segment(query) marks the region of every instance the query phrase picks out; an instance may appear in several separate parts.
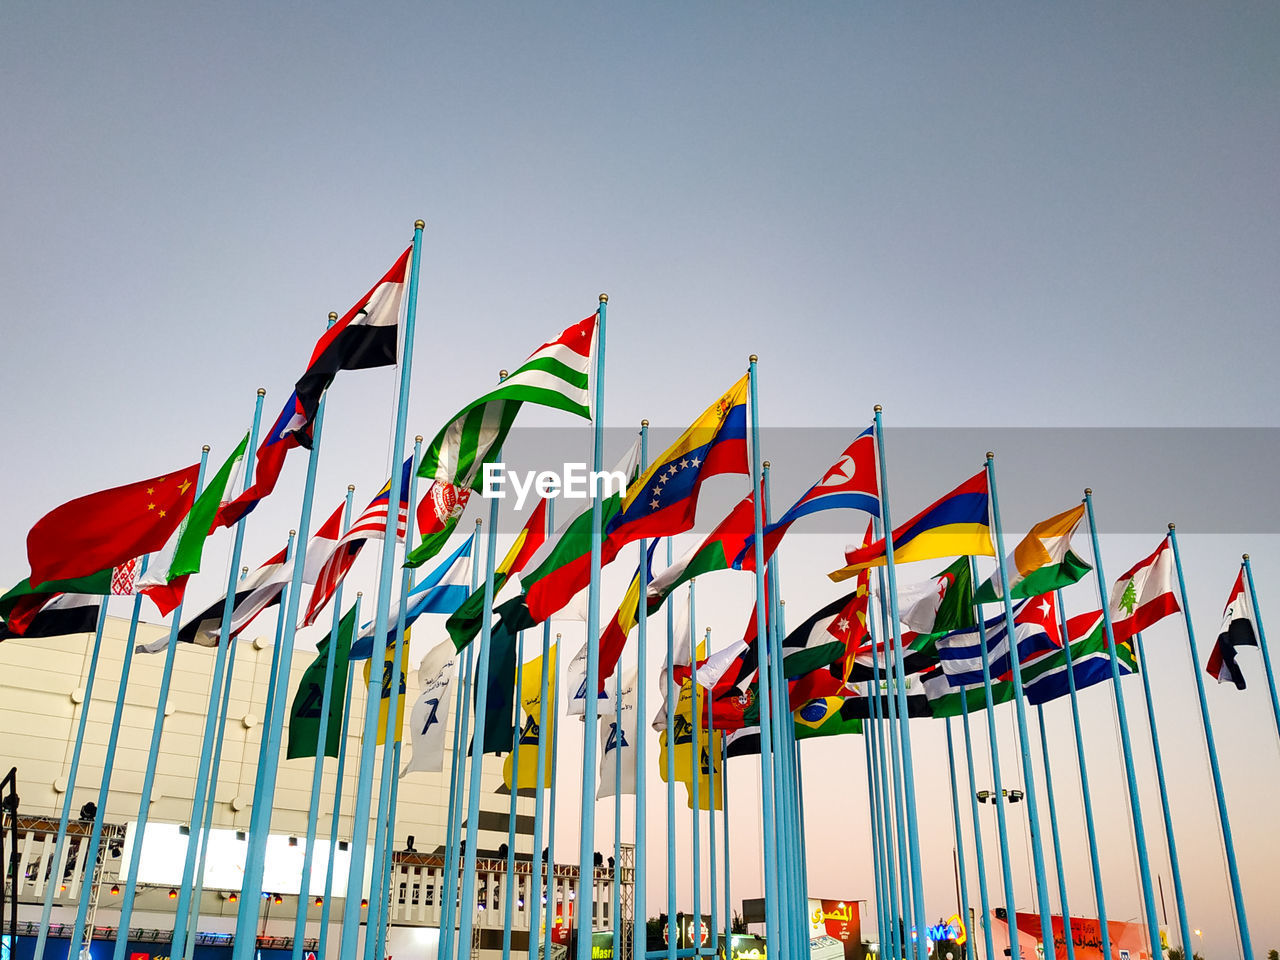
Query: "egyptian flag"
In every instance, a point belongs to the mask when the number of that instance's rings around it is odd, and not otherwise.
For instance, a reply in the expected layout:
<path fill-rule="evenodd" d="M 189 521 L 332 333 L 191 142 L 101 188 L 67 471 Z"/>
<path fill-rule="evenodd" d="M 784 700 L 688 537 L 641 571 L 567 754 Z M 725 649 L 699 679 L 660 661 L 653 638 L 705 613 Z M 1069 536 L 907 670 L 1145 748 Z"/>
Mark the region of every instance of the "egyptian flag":
<path fill-rule="evenodd" d="M 1240 691 L 1246 688 L 1245 678 L 1236 660 L 1236 648 L 1240 646 L 1258 646 L 1257 636 L 1252 605 L 1244 584 L 1243 568 L 1239 573 L 1224 613 L 1221 629 L 1205 669 L 1220 683 L 1231 681 Z"/>
<path fill-rule="evenodd" d="M 381 280 L 320 338 L 315 347 L 306 371 L 294 386 L 297 408 L 288 428 L 305 448 L 311 445 L 310 427 L 318 411 L 320 399 L 338 371 L 363 369 L 395 365 L 397 360 L 398 320 L 407 278 L 412 247 L 409 247 Z"/>
<path fill-rule="evenodd" d="M 47 600 L 28 622 L 21 634 L 11 630 L 7 624 L 0 624 L 0 641 L 20 635 L 27 638 L 54 637 L 93 632 L 97 629 L 99 612 L 105 597 L 92 595 L 61 593 L 49 598 L 41 598 Z"/>

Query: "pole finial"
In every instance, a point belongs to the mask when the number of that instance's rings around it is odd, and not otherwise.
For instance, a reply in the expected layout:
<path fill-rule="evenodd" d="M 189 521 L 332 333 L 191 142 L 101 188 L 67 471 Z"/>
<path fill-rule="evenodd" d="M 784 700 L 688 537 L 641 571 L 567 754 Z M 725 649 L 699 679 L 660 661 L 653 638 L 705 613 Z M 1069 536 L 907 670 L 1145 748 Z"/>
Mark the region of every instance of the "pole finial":
<path fill-rule="evenodd" d="M 266 393 L 266 389 L 261 387 L 257 389 L 257 395 L 260 397 L 265 397 Z"/>
<path fill-rule="evenodd" d="M 423 436 L 421 435 L 416 435 L 415 438 L 415 443 L 419 443 L 419 444 L 423 442 Z"/>
<path fill-rule="evenodd" d="M 873 413 L 881 413 L 883 409 L 882 405 L 876 403 L 873 408 Z"/>
<path fill-rule="evenodd" d="M 1174 531 L 1176 526 L 1174 522 L 1169 522 L 1167 526 L 1170 531 Z"/>
<path fill-rule="evenodd" d="M 1085 487 L 1084 492 L 1085 496 L 1088 497 L 1092 495 L 1092 489 L 1089 487 Z"/>
<path fill-rule="evenodd" d="M 288 532 L 290 537 L 295 537 L 297 533 L 296 529 L 292 529 Z"/>
<path fill-rule="evenodd" d="M 421 230 L 425 228 L 425 221 L 421 219 L 416 219 L 414 222 L 414 226 L 415 230 Z"/>
<path fill-rule="evenodd" d="M 562 634 L 561 633 L 557 633 L 556 635 L 556 639 L 559 640 L 562 638 Z"/>
<path fill-rule="evenodd" d="M 353 492 L 356 488 L 355 484 L 349 484 L 347 488 L 349 492 Z"/>
<path fill-rule="evenodd" d="M 650 421 L 646 418 L 647 419 L 642 419 L 641 424 L 641 428 L 648 428 Z"/>
<path fill-rule="evenodd" d="M 500 379 L 505 379 L 510 375 L 506 369 L 502 369 L 499 373 Z"/>
<path fill-rule="evenodd" d="M 339 316 L 336 312 L 330 311 L 328 315 L 328 319 L 335 323 Z"/>
<path fill-rule="evenodd" d="M 753 363 L 753 364 L 758 362 L 758 355 L 752 353 L 749 357 L 749 363 Z"/>
<path fill-rule="evenodd" d="M 1242 554 L 1242 559 L 1244 562 L 1248 562 L 1251 556 L 1247 553 L 1243 553 L 1245 554 Z"/>
<path fill-rule="evenodd" d="M 202 445 L 202 452 L 206 453 L 210 452 L 211 448 L 208 444 Z"/>
<path fill-rule="evenodd" d="M 482 526 L 482 522 L 483 522 L 481 518 L 477 518 L 475 522 L 476 527 L 478 528 Z"/>
<path fill-rule="evenodd" d="M 768 460 L 764 460 L 762 464 L 764 469 L 770 469 L 772 463 Z"/>
<path fill-rule="evenodd" d="M 356 595 L 358 599 L 363 597 L 363 593 L 362 591 L 358 591 Z"/>
<path fill-rule="evenodd" d="M 987 451 L 985 458 L 988 461 L 994 461 L 994 453 L 991 451 Z"/>
<path fill-rule="evenodd" d="M 602 292 L 599 296 L 599 302 L 602 304 L 607 304 L 609 299 L 608 294 Z"/>

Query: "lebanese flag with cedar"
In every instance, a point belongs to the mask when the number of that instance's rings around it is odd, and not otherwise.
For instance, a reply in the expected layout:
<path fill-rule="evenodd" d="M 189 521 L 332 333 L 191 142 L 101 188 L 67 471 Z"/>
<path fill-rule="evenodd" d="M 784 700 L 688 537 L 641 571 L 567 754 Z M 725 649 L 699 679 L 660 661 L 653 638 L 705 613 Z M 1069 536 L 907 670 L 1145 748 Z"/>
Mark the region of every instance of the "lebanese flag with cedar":
<path fill-rule="evenodd" d="M 1115 643 L 1125 642 L 1165 617 L 1181 610 L 1174 593 L 1175 560 L 1170 540 L 1167 535 L 1154 553 L 1134 566 L 1117 580 L 1112 590 L 1109 604 Z"/>
<path fill-rule="evenodd" d="M 1244 584 L 1244 569 L 1239 573 L 1224 613 L 1221 629 L 1205 670 L 1220 683 L 1232 681 L 1239 690 L 1247 689 L 1243 673 L 1236 660 L 1236 648 L 1240 646 L 1259 646 L 1251 601 Z"/>
<path fill-rule="evenodd" d="M 55 508 L 35 524 L 26 539 L 32 587 L 46 582 L 86 576 L 121 565 L 133 559 L 161 549 L 193 505 L 199 468 L 197 463 L 171 473 L 80 497 Z"/>

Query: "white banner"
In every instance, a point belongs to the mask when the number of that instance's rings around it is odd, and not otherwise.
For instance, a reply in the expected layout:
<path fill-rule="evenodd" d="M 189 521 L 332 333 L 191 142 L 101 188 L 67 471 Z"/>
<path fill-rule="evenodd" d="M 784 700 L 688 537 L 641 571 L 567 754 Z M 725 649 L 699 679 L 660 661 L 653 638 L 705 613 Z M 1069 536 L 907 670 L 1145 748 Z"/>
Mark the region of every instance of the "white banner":
<path fill-rule="evenodd" d="M 410 725 L 412 756 L 400 775 L 415 771 L 442 772 L 444 768 L 445 735 L 455 677 L 456 653 L 451 641 L 446 640 L 431 649 L 423 658 L 418 670 L 421 692 L 410 713 Z"/>

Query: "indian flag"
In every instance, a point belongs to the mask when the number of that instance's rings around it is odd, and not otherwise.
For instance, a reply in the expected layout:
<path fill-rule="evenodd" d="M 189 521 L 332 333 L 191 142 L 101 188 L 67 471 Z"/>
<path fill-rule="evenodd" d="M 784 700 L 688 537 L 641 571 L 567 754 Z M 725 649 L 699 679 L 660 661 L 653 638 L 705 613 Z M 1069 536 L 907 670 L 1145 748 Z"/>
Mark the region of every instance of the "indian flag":
<path fill-rule="evenodd" d="M 1093 568 L 1070 549 L 1070 542 L 1085 513 L 1085 505 L 1081 505 L 1035 524 L 1006 560 L 1011 598 L 1018 599 L 1041 595 L 1077 582 Z M 980 603 L 996 602 L 1003 596 L 998 572 L 981 585 L 974 599 Z"/>

